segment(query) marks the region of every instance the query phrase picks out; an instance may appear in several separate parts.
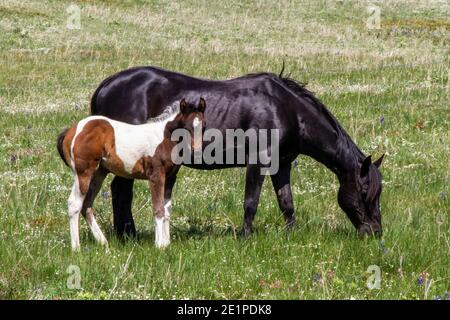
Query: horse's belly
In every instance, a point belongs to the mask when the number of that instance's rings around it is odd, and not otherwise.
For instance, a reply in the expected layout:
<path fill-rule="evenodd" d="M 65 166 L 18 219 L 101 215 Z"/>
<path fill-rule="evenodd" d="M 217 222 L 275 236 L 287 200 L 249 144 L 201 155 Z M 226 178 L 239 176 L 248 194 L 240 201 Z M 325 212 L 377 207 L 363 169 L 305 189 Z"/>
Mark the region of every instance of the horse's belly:
<path fill-rule="evenodd" d="M 120 123 L 116 123 L 115 134 L 115 152 L 118 158 L 122 161 L 125 173 L 131 176 L 137 175 L 141 176 L 144 174 L 143 169 L 143 160 L 145 157 L 154 156 L 155 153 L 158 146 L 163 140 L 163 134 L 162 130 L 156 130 L 151 134 L 140 130 L 138 126 L 132 126 Z"/>
<path fill-rule="evenodd" d="M 110 172 L 117 176 L 130 179 L 147 179 L 147 176 L 145 170 L 144 162 L 144 158 L 139 159 L 134 165 L 128 164 L 126 166 L 120 161 L 115 160 L 117 159 L 112 159 L 112 157 L 102 158 L 101 166 Z M 128 167 L 132 167 L 132 169 L 127 169 Z"/>

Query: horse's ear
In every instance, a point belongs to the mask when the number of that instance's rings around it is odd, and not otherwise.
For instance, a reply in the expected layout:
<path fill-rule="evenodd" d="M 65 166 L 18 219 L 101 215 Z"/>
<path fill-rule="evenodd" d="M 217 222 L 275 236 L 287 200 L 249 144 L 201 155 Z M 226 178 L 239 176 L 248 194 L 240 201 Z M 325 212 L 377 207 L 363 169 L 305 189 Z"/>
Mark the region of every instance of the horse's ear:
<path fill-rule="evenodd" d="M 361 167 L 360 176 L 363 177 L 367 175 L 369 171 L 369 168 L 372 162 L 371 161 L 371 157 L 369 154 L 369 156 L 365 158 L 363 162 Z"/>
<path fill-rule="evenodd" d="M 182 114 L 183 112 L 183 114 L 187 112 L 187 104 L 185 99 L 183 98 L 180 102 L 180 110 Z"/>
<path fill-rule="evenodd" d="M 198 111 L 204 113 L 206 107 L 206 103 L 204 99 L 204 98 L 201 97 L 199 101 L 198 107 Z"/>
<path fill-rule="evenodd" d="M 381 164 L 384 158 L 385 154 L 383 154 L 379 159 L 372 163 L 378 168 L 379 167 L 380 167 Z"/>

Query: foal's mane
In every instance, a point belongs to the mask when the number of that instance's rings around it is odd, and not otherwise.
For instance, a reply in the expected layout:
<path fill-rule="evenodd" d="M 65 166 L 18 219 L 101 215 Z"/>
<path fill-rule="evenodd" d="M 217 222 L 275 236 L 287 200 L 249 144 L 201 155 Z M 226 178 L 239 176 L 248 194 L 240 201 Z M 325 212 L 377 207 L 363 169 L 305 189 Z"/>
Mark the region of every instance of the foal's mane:
<path fill-rule="evenodd" d="M 169 118 L 173 115 L 179 112 L 180 112 L 179 101 L 175 101 L 172 105 L 167 106 L 161 114 L 155 117 L 147 119 L 147 123 L 154 123 L 163 121 Z"/>

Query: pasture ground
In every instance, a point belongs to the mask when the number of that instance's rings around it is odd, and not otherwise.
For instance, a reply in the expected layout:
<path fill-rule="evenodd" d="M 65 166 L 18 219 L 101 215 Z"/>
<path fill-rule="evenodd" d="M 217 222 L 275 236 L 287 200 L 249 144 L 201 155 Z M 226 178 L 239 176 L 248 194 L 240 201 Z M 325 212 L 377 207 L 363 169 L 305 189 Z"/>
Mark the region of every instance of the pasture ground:
<path fill-rule="evenodd" d="M 40 1 L 0 0 L 0 298 L 35 299 L 172 298 L 255 299 L 432 299 L 444 296 L 450 289 L 450 119 L 449 92 L 450 4 L 446 1 L 305 1 L 293 3 L 285 1 L 75 1 L 81 11 L 81 30 L 66 28 L 75 12 L 67 1 Z M 121 243 L 112 232 L 112 212 L 108 178 L 95 205 L 97 217 L 110 242 L 109 253 L 94 242 L 83 219 L 81 223 L 81 253 L 71 253 L 66 204 L 72 180 L 71 173 L 59 158 L 55 146 L 56 136 L 64 127 L 88 115 L 90 96 L 102 79 L 129 66 L 154 65 L 202 77 L 223 79 L 260 71 L 280 72 L 283 59 L 291 76 L 306 83 L 330 109 L 366 154 L 387 155 L 383 165 L 384 191 L 382 195 L 383 239 L 360 239 L 336 201 L 338 182 L 334 175 L 312 159 L 301 156 L 292 171 L 293 191 L 299 227 L 287 234 L 268 178 L 265 182 L 255 223 L 256 233 L 246 241 L 237 236 L 243 219 L 244 168 L 207 172 L 182 168 L 174 193 L 172 245 L 162 252 L 153 246 L 153 221 L 147 182 L 136 182 L 133 208 L 140 239 Z M 372 274 L 366 270 L 372 265 L 380 267 L 381 283 L 379 289 L 368 289 Z M 78 267 L 81 273 L 81 289 L 73 288 L 74 273 Z M 380 29 L 367 27 L 377 25 L 377 10 L 367 8 L 374 5 L 380 8 Z"/>

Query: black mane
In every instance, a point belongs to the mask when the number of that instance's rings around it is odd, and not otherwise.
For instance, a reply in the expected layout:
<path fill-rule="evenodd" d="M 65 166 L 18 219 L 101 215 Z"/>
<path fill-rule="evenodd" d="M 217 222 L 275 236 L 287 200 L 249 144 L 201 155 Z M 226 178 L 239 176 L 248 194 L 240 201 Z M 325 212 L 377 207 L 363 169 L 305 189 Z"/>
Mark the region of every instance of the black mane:
<path fill-rule="evenodd" d="M 306 83 L 302 83 L 292 78 L 288 77 L 283 77 L 281 73 L 278 77 L 287 88 L 289 89 L 300 98 L 306 99 L 313 103 L 314 106 L 319 109 L 321 113 L 325 116 L 336 131 L 346 142 L 347 146 L 352 149 L 357 157 L 361 160 L 365 158 L 364 154 L 354 143 L 346 131 L 342 127 L 334 116 L 326 107 L 315 95 L 315 94 L 306 88 Z"/>
<path fill-rule="evenodd" d="M 342 128 L 336 119 L 331 113 L 324 105 L 321 100 L 316 97 L 314 93 L 306 88 L 307 83 L 302 83 L 290 77 L 283 77 L 281 73 L 278 78 L 294 93 L 301 98 L 307 99 L 313 103 L 320 111 L 322 113 L 326 116 L 336 131 L 341 132 L 344 130 Z"/>

